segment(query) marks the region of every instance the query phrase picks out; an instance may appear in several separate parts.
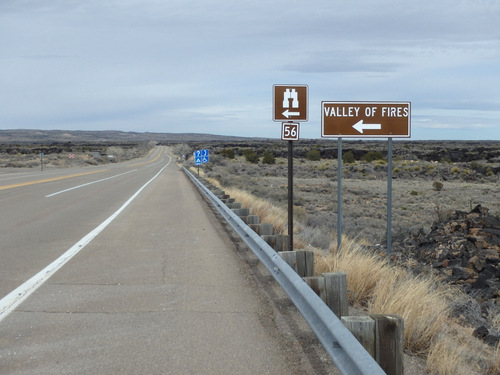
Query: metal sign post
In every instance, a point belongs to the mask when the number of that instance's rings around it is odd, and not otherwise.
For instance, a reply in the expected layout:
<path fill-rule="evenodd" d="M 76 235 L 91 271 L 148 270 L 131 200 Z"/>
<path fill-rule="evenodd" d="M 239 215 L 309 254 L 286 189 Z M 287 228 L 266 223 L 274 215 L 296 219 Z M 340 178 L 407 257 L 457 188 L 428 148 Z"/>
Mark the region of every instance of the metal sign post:
<path fill-rule="evenodd" d="M 392 250 L 392 152 L 393 154 L 392 147 L 392 138 L 388 138 L 388 177 L 387 200 L 387 256 L 390 257 Z"/>
<path fill-rule="evenodd" d="M 337 201 L 337 205 L 338 209 L 337 218 L 337 251 L 339 254 L 341 250 L 342 238 L 342 220 L 343 216 L 342 207 L 342 168 L 343 164 L 342 155 L 342 139 L 340 136 L 338 139 L 338 178 Z"/>
<path fill-rule="evenodd" d="M 293 141 L 289 140 L 288 143 L 288 225 L 289 247 L 289 251 L 293 251 L 293 191 Z"/>

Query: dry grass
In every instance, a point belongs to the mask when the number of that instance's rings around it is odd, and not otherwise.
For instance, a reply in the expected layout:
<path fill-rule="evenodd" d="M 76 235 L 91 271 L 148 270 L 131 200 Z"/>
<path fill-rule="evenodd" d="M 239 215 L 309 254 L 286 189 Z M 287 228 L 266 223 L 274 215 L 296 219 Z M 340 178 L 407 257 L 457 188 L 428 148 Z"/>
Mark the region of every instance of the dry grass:
<path fill-rule="evenodd" d="M 354 241 L 343 239 L 342 252 L 331 252 L 325 255 L 318 251 L 315 257 L 315 268 L 317 275 L 324 272 L 341 271 L 346 273 L 350 299 L 351 303 L 365 306 L 371 314 L 395 314 L 401 316 L 405 322 L 405 347 L 415 353 L 424 353 L 428 352 L 431 339 L 440 332 L 449 315 L 449 309 L 447 301 L 450 297 L 451 291 L 440 285 L 430 276 L 422 277 L 415 277 L 407 271 L 398 267 L 390 265 L 383 256 L 377 253 L 367 251 Z"/>
<path fill-rule="evenodd" d="M 459 344 L 449 339 L 449 334 L 435 340 L 427 358 L 427 366 L 432 369 L 432 373 L 443 375 L 468 375 L 478 373 L 480 373 L 476 367 L 465 359 L 470 356 L 467 346 Z"/>
<path fill-rule="evenodd" d="M 385 261 L 379 254 L 366 252 L 360 244 L 343 236 L 341 253 L 336 251 L 336 246 L 327 254 L 323 251 L 316 251 L 315 256 L 315 272 L 319 275 L 325 272 L 341 271 L 346 273 L 349 290 L 349 295 L 350 303 L 365 306 L 372 297 L 373 292 L 379 280 L 391 272 Z M 356 269 L 356 273 L 351 271 Z"/>
<path fill-rule="evenodd" d="M 283 210 L 273 205 L 269 202 L 263 199 L 258 198 L 247 192 L 236 189 L 229 188 L 224 191 L 237 201 L 242 203 L 243 207 L 250 207 L 251 213 L 253 215 L 258 215 L 261 222 L 272 223 L 275 233 L 282 234 L 287 232 L 287 213 Z"/>
<path fill-rule="evenodd" d="M 394 269 L 391 273 L 380 279 L 374 289 L 372 298 L 369 303 L 368 310 L 373 313 L 397 314 L 405 320 L 405 328 L 404 333 L 406 348 L 415 353 L 428 353 L 432 340 L 442 329 L 449 319 L 449 308 L 447 302 L 446 290 L 441 286 L 435 284 L 434 280 L 428 277 L 414 277 L 404 271 Z"/>
<path fill-rule="evenodd" d="M 461 292 L 439 283 L 432 275 L 422 276 L 415 276 L 408 271 L 388 263 L 383 255 L 367 251 L 355 241 L 343 238 L 342 252 L 337 252 L 334 245 L 329 253 L 319 250 L 315 250 L 315 271 L 317 275 L 324 272 L 341 271 L 346 273 L 349 292 L 350 303 L 365 306 L 367 313 L 380 314 L 379 313 L 400 315 L 404 320 L 404 327 L 405 348 L 410 352 L 426 358 L 429 373 L 439 375 L 500 374 L 500 346 L 495 350 L 472 336 L 471 330 L 460 326 L 450 317 L 450 302 Z"/>

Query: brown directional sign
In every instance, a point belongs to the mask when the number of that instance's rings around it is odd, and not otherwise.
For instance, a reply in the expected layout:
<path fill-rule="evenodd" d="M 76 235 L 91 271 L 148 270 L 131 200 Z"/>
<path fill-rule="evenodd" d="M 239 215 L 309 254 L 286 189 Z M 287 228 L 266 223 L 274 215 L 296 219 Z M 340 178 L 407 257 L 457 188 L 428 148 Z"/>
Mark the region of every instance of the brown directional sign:
<path fill-rule="evenodd" d="M 281 122 L 290 121 L 308 121 L 308 85 L 273 85 L 273 120 Z"/>
<path fill-rule="evenodd" d="M 341 137 L 362 138 L 409 138 L 411 131 L 411 102 L 332 102 L 322 101 L 322 137 L 341 138 Z"/>

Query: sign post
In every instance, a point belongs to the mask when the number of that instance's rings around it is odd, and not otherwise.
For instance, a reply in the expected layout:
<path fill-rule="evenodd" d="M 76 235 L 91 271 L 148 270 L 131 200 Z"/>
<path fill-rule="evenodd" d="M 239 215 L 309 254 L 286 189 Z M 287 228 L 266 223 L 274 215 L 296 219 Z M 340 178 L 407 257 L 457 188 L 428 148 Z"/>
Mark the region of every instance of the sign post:
<path fill-rule="evenodd" d="M 288 141 L 288 221 L 289 251 L 293 251 L 293 142 L 299 140 L 299 122 L 308 121 L 308 85 L 273 85 L 273 121 L 282 122 L 281 140 Z"/>
<path fill-rule="evenodd" d="M 322 138 L 338 138 L 338 219 L 337 224 L 338 252 L 341 248 L 342 224 L 342 201 L 341 194 L 342 184 L 341 180 L 342 156 L 342 138 L 388 138 L 388 181 L 387 204 L 387 256 L 390 256 L 392 249 L 392 138 L 409 138 L 411 134 L 411 102 L 337 102 L 323 101 L 321 109 L 322 113 Z"/>
<path fill-rule="evenodd" d="M 199 174 L 199 166 L 203 164 L 204 163 L 208 163 L 209 161 L 209 151 L 208 149 L 204 149 L 202 150 L 195 150 L 193 154 L 194 158 L 195 165 L 197 166 L 198 176 Z"/>

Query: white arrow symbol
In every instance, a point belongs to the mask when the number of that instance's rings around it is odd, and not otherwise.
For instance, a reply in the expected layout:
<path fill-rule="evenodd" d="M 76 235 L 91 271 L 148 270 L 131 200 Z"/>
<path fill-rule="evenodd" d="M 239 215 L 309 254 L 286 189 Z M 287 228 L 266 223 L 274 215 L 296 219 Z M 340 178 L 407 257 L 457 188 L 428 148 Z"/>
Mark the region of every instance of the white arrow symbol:
<path fill-rule="evenodd" d="M 354 129 L 363 134 L 364 130 L 380 130 L 381 128 L 381 124 L 364 124 L 362 119 L 354 125 L 353 126 Z"/>
<path fill-rule="evenodd" d="M 286 110 L 282 113 L 286 118 L 289 118 L 289 116 L 299 116 L 300 114 L 300 112 L 290 112 L 288 109 Z"/>

